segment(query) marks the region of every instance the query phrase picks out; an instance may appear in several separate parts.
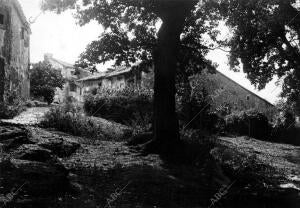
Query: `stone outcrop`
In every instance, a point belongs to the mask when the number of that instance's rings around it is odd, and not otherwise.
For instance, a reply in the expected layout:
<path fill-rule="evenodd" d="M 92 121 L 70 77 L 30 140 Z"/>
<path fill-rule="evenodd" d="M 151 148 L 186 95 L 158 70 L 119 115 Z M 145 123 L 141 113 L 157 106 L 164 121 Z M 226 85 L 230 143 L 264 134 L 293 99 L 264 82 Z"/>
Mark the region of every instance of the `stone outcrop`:
<path fill-rule="evenodd" d="M 38 143 L 38 145 L 42 147 L 52 151 L 53 153 L 59 157 L 67 157 L 74 153 L 80 146 L 80 144 L 78 143 L 65 140 L 61 137 L 56 138 L 46 139 L 43 141 Z"/>
<path fill-rule="evenodd" d="M 70 191 L 73 186 L 69 179 L 69 172 L 60 161 L 59 157 L 71 156 L 80 146 L 78 143 L 66 141 L 62 138 L 42 139 L 39 142 L 39 138 L 32 138 L 31 132 L 24 127 L 25 126 L 0 123 L 0 185 L 1 183 L 0 192 L 5 194 L 2 197 L 0 193 L 0 206 L 12 203 L 16 197 L 21 201 L 30 201 L 30 203 L 54 196 L 60 193 Z"/>

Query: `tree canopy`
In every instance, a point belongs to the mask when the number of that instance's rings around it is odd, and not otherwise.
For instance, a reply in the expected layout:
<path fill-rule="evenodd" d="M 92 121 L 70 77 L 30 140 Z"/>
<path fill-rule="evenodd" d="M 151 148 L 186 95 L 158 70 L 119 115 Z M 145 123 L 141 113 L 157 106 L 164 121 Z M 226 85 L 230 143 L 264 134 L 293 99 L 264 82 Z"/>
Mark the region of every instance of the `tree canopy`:
<path fill-rule="evenodd" d="M 170 1 L 158 0 L 146 0 L 142 1 L 132 0 L 114 0 L 110 1 L 104 0 L 96 1 L 86 0 L 81 2 L 74 0 L 47 0 L 42 8 L 58 12 L 71 8 L 77 8 L 76 16 L 79 24 L 84 25 L 94 20 L 104 27 L 105 31 L 101 34 L 97 40 L 92 41 L 81 55 L 76 65 L 82 67 L 90 67 L 107 61 L 114 60 L 116 65 L 124 64 L 129 65 L 138 62 L 143 62 L 143 64 L 151 64 L 153 59 L 153 51 L 157 44 L 157 37 L 159 25 L 162 20 L 159 16 L 162 12 L 158 7 L 162 10 L 168 10 L 167 4 L 163 5 L 164 2 L 170 2 L 174 4 L 183 0 L 174 0 Z M 190 14 L 186 20 L 184 29 L 181 36 L 181 44 L 180 51 L 178 55 L 179 69 L 185 68 L 189 72 L 200 71 L 205 68 L 213 69 L 213 65 L 211 61 L 207 60 L 205 56 L 208 52 L 211 45 L 207 40 L 207 33 L 214 39 L 218 34 L 216 29 L 218 13 L 208 12 L 208 3 L 204 4 L 202 0 Z M 195 4 L 196 1 L 189 0 L 185 3 L 191 2 Z"/>
<path fill-rule="evenodd" d="M 241 61 L 245 73 L 247 73 L 249 80 L 260 89 L 264 88 L 267 83 L 272 80 L 275 75 L 283 79 L 283 87 L 282 96 L 288 98 L 288 102 L 300 104 L 300 5 L 297 5 L 295 0 L 222 0 L 218 7 L 228 26 L 232 28 L 233 34 L 231 38 L 227 40 L 225 45 L 230 47 L 231 51 L 230 58 L 230 64 L 233 69 L 238 70 Z"/>
<path fill-rule="evenodd" d="M 32 96 L 37 97 L 43 97 L 48 104 L 52 103 L 55 93 L 56 88 L 63 88 L 63 85 L 65 81 L 60 72 L 52 68 L 51 65 L 45 62 L 38 62 L 40 63 L 33 64 L 33 66 L 30 72 L 30 80 L 31 86 L 30 91 Z"/>

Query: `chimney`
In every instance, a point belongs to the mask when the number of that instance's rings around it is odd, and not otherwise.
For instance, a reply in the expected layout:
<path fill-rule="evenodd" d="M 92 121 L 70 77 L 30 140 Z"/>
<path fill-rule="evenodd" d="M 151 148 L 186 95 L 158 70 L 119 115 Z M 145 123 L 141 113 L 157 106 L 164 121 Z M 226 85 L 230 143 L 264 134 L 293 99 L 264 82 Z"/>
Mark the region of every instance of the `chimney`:
<path fill-rule="evenodd" d="M 44 61 L 49 61 L 49 59 L 53 58 L 53 54 L 49 53 L 45 53 L 44 56 Z"/>

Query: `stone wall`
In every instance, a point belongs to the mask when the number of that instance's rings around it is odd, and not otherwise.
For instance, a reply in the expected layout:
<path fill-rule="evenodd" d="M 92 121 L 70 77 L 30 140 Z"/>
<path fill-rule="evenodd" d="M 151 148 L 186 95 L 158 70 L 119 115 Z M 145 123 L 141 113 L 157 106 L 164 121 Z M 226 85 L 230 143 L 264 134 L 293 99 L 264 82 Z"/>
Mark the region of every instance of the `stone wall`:
<path fill-rule="evenodd" d="M 0 24 L 0 43 L 1 49 L 0 55 L 5 61 L 5 93 L 8 94 L 14 92 L 19 97 L 25 100 L 29 98 L 30 93 L 30 83 L 29 74 L 30 56 L 29 52 L 30 38 L 30 29 L 19 4 L 16 0 L 0 0 L 0 22 L 3 17 L 3 24 Z"/>
<path fill-rule="evenodd" d="M 228 104 L 232 107 L 232 111 L 238 111 L 252 109 L 256 109 L 264 113 L 271 119 L 276 111 L 276 108 L 270 103 L 264 99 L 255 94 L 251 92 L 220 72 L 216 71 L 217 72 L 213 74 L 206 72 L 202 72 L 201 74 L 197 75 L 190 79 L 195 84 L 200 85 L 200 88 L 203 87 L 207 90 L 213 101 L 212 104 L 212 108 L 213 110 L 224 104 Z M 148 73 L 142 72 L 142 86 L 146 88 L 153 89 L 154 81 L 154 75 L 153 68 L 150 68 Z"/>
<path fill-rule="evenodd" d="M 216 70 L 216 74 L 212 74 L 204 72 L 196 78 L 198 83 L 203 82 L 203 85 L 208 92 L 211 97 L 213 101 L 212 107 L 213 109 L 217 108 L 221 105 L 225 104 L 229 104 L 233 111 L 238 111 L 250 109 L 256 109 L 260 111 L 265 113 L 269 118 L 273 118 L 272 117 L 276 111 L 276 108 L 269 102 L 248 90 L 229 78 Z"/>

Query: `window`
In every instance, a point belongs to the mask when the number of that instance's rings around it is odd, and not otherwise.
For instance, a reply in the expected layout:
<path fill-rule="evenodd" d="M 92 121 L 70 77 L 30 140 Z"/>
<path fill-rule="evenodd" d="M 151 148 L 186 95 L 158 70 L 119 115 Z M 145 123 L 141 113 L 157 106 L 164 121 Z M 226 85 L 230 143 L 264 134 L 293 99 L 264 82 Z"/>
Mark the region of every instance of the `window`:
<path fill-rule="evenodd" d="M 23 26 L 21 29 L 21 39 L 24 40 L 25 36 L 25 28 Z"/>
<path fill-rule="evenodd" d="M 250 100 L 250 96 L 248 94 L 246 97 L 247 100 Z"/>
<path fill-rule="evenodd" d="M 98 84 L 98 88 L 101 88 L 102 87 L 102 83 L 101 80 Z"/>
<path fill-rule="evenodd" d="M 4 14 L 0 14 L 0 25 L 4 25 Z"/>
<path fill-rule="evenodd" d="M 72 92 L 76 92 L 76 84 L 72 82 L 70 84 L 70 91 Z"/>

